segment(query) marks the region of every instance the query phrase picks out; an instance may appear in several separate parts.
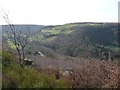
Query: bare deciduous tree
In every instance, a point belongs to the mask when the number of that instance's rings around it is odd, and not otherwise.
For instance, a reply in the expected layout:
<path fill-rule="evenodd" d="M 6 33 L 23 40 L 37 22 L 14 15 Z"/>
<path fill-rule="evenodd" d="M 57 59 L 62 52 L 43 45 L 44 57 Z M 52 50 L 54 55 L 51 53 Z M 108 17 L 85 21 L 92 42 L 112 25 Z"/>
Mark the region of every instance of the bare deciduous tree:
<path fill-rule="evenodd" d="M 10 29 L 8 30 L 7 31 L 7 36 L 10 41 L 14 44 L 18 54 L 19 58 L 19 62 L 20 66 L 23 66 L 23 61 L 26 57 L 25 52 L 25 47 L 27 46 L 29 37 L 30 35 L 30 30 L 28 30 L 28 33 L 23 33 L 21 28 L 21 30 L 16 29 L 15 25 L 13 24 L 12 23 L 9 18 L 8 16 L 4 11 L 3 9 L 4 16 L 1 17 L 3 17 L 5 21 L 8 25 Z"/>

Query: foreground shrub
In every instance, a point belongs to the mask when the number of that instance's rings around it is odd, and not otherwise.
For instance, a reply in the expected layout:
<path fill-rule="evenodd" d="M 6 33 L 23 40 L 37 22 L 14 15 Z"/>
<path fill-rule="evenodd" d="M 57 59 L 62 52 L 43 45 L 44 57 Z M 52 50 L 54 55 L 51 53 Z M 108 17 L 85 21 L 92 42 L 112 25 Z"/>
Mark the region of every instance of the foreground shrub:
<path fill-rule="evenodd" d="M 19 64 L 10 62 L 12 64 L 6 65 L 8 66 L 4 65 L 3 66 L 3 75 L 2 88 L 56 88 L 69 87 L 65 81 L 63 80 L 56 80 L 56 77 L 53 75 L 49 75 L 43 71 L 39 71 L 33 68 L 26 67 L 24 68 L 19 66 Z M 4 57 L 3 55 L 4 59 L 8 61 L 10 59 L 4 55 Z M 12 58 L 12 55 L 10 60 L 12 60 L 13 56 Z M 6 63 L 5 60 L 4 62 Z"/>

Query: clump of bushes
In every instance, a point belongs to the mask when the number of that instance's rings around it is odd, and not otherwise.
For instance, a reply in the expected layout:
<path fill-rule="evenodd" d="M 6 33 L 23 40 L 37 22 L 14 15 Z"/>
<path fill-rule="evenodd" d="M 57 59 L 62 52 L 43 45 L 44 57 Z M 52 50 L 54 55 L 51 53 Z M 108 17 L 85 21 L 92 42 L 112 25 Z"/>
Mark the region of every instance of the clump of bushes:
<path fill-rule="evenodd" d="M 88 59 L 84 60 L 86 59 L 79 61 L 76 62 L 80 64 L 75 64 L 76 67 L 73 67 L 73 69 L 70 69 L 68 70 L 73 71 L 71 72 L 73 73 L 66 78 L 66 76 L 65 79 L 67 79 L 68 79 L 69 82 L 72 82 L 72 87 L 77 88 L 118 88 L 120 86 L 119 81 L 120 80 L 119 75 L 119 70 L 120 66 L 117 64 L 120 62 L 116 61 L 101 61 L 96 59 L 95 61 L 95 59 L 91 60 L 93 59 L 87 60 Z M 73 66 L 72 64 L 71 68 Z M 62 77 L 63 79 L 65 77 Z M 69 78 L 68 77 L 70 76 L 70 78 Z"/>
<path fill-rule="evenodd" d="M 15 60 L 11 58 L 13 58 L 11 54 L 4 51 L 2 53 L 2 65 L 5 66 L 9 65 L 14 62 L 12 61 Z"/>
<path fill-rule="evenodd" d="M 3 73 L 2 88 L 60 88 L 65 87 L 63 88 L 67 87 L 66 88 L 70 86 L 68 85 L 67 84 L 64 80 L 56 80 L 56 77 L 53 75 L 49 75 L 47 74 L 43 71 L 39 71 L 34 68 L 27 68 L 29 67 L 24 68 L 19 66 L 19 64 L 15 63 L 13 63 L 15 61 L 12 55 L 5 52 L 3 55 L 3 59 L 4 57 L 3 61 L 4 63 L 2 67 L 3 67 Z M 12 60 L 13 62 L 11 62 Z"/>
<path fill-rule="evenodd" d="M 72 71 L 72 73 L 67 75 L 64 75 L 59 72 L 59 67 L 54 70 L 50 68 L 51 69 L 39 69 L 39 70 L 32 67 L 33 68 L 27 68 L 29 67 L 23 68 L 18 65 L 20 64 L 14 63 L 16 61 L 11 54 L 9 54 L 5 53 L 3 61 L 4 60 L 10 61 L 10 64 L 9 64 L 5 61 L 3 62 L 6 63 L 2 65 L 3 73 L 3 84 L 2 82 L 3 88 L 117 88 L 120 86 L 119 81 L 120 80 L 119 75 L 119 64 L 118 66 L 119 61 L 101 61 L 97 59 L 92 59 L 78 58 L 68 57 L 66 58 L 62 56 L 56 60 L 58 63 L 62 63 L 62 65 L 66 65 L 67 64 L 70 68 L 67 69 L 71 71 Z M 59 78 L 56 78 L 57 75 L 59 75 Z M 8 58 L 8 56 L 10 57 L 12 58 Z M 75 65 L 72 63 L 76 63 Z M 64 69 L 64 66 L 60 66 L 63 67 Z M 70 61 L 69 62 L 69 63 L 66 62 Z M 45 60 L 44 57 L 43 59 Z M 51 59 L 50 60 L 51 62 Z M 73 64 L 70 64 L 71 63 Z"/>

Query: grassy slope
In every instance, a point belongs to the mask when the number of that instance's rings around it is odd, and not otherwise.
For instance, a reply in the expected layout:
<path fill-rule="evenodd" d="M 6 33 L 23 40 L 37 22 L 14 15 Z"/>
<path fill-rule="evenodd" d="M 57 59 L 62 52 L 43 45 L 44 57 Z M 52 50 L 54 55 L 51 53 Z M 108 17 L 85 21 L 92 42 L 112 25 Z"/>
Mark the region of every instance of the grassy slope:
<path fill-rule="evenodd" d="M 13 56 L 10 54 L 6 52 L 3 52 L 3 64 L 2 66 L 3 70 L 2 77 L 3 75 L 2 82 L 2 88 L 54 88 L 69 87 L 67 86 L 71 87 L 63 80 L 56 80 L 56 76 L 55 78 L 54 74 L 49 74 L 49 75 L 47 74 L 43 71 L 39 71 L 33 68 L 23 68 L 18 65 L 18 63 L 16 63 L 16 59 L 14 58 L 13 60 Z"/>
<path fill-rule="evenodd" d="M 73 23 L 69 24 L 55 26 L 47 27 L 44 28 L 36 34 L 34 35 L 33 36 L 34 40 L 44 42 L 44 41 L 47 42 L 51 41 L 50 42 L 52 41 L 50 40 L 54 41 L 56 39 L 61 38 L 60 34 L 61 35 L 64 37 L 68 35 L 75 36 L 75 35 L 77 36 L 81 36 L 82 39 L 86 37 L 85 36 L 89 39 L 89 42 L 93 43 L 110 44 L 114 44 L 114 42 L 112 41 L 114 41 L 116 37 L 113 35 L 117 35 L 113 33 L 116 33 L 117 31 L 117 24 L 109 24 L 111 25 L 107 24 L 91 23 L 85 23 L 87 24 L 81 23 Z M 70 38 L 77 39 L 74 37 L 68 37 Z M 80 39 L 79 37 L 78 39 Z"/>

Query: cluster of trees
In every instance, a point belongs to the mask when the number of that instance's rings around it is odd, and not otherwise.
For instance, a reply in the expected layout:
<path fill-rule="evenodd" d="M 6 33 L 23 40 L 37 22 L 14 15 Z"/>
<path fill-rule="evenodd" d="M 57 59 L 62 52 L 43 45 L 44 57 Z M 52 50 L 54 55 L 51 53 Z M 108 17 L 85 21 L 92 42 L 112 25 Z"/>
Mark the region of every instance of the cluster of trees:
<path fill-rule="evenodd" d="M 57 35 L 57 37 L 53 40 L 49 42 L 45 42 L 44 45 L 45 47 L 50 48 L 56 52 L 60 54 L 62 54 L 74 57 L 78 56 L 93 57 L 98 57 L 102 59 L 102 58 L 106 59 L 104 58 L 108 59 L 108 57 L 112 59 L 113 59 L 113 56 L 114 52 L 109 48 L 106 49 L 107 46 L 116 46 L 117 49 L 118 45 L 117 43 L 118 41 L 117 33 L 118 34 L 117 24 L 103 24 L 87 25 L 89 24 L 85 25 L 82 26 L 78 24 L 78 25 L 72 27 L 66 26 L 70 29 L 74 31 L 69 34 L 62 34 L 62 33 Z M 96 44 L 100 44 L 99 45 L 99 46 L 96 46 Z M 103 49 L 101 46 L 100 45 L 103 45 Z M 66 27 L 63 25 L 64 26 L 63 29 Z M 63 28 L 59 28 L 60 26 L 58 28 L 61 29 Z M 56 28 L 58 27 L 57 26 L 55 27 Z M 48 29 L 49 31 L 49 28 Z"/>
<path fill-rule="evenodd" d="M 95 57 L 98 57 L 102 60 L 113 60 L 114 59 L 114 55 L 113 51 L 109 48 L 108 48 L 103 45 L 95 45 L 94 54 Z"/>

